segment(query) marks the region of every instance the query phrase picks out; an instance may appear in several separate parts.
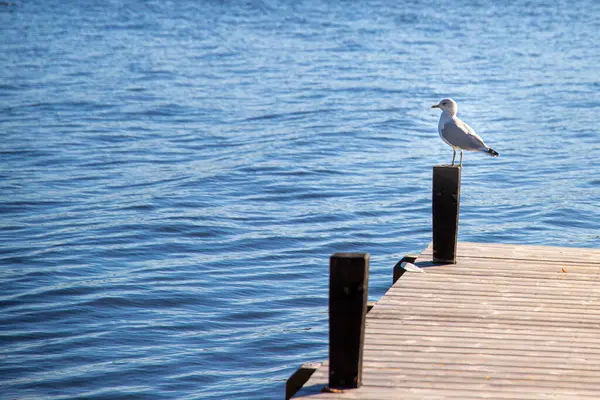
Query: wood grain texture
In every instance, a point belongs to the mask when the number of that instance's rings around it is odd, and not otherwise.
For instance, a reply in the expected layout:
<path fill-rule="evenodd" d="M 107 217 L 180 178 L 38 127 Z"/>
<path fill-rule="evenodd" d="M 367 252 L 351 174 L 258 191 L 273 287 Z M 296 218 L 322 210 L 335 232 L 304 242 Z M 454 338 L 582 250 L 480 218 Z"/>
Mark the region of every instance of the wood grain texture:
<path fill-rule="evenodd" d="M 600 250 L 471 243 L 460 243 L 457 247 L 457 264 L 433 265 L 431 244 L 414 262 L 426 273 L 405 273 L 375 305 L 366 318 L 362 387 L 338 393 L 322 392 L 328 381 L 328 361 L 321 366 L 294 398 L 311 399 L 545 399 L 600 399 Z"/>

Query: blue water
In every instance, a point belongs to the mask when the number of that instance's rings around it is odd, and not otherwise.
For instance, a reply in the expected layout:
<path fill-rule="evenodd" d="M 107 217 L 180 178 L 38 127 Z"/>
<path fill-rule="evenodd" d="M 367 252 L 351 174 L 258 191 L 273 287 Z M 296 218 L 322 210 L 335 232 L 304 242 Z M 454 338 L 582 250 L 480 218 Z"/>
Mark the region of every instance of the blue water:
<path fill-rule="evenodd" d="M 0 1 L 0 399 L 280 399 L 286 378 L 302 363 L 327 358 L 327 311 L 328 257 L 335 251 L 371 252 L 370 299 L 377 300 L 391 284 L 393 264 L 406 252 L 420 252 L 430 241 L 431 166 L 451 161 L 452 151 L 437 136 L 438 111 L 428 107 L 447 96 L 459 102 L 459 114 L 502 155 L 497 159 L 474 153 L 465 153 L 459 240 L 600 248 L 600 145 L 598 124 L 600 81 L 600 3 L 594 0 L 571 2 L 520 1 L 508 6 L 495 1 L 423 2 L 409 4 L 393 1 L 97 1 Z"/>

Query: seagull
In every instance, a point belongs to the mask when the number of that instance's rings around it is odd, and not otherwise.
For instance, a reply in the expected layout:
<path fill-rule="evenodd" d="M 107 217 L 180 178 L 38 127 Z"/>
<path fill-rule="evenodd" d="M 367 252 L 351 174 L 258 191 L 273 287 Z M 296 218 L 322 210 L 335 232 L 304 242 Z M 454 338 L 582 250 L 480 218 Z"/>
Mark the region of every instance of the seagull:
<path fill-rule="evenodd" d="M 457 117 L 458 105 L 453 99 L 447 98 L 440 101 L 439 104 L 431 106 L 431 108 L 440 108 L 442 111 L 438 125 L 439 134 L 442 139 L 446 143 L 453 148 L 453 156 L 452 165 L 454 166 L 456 154 L 456 149 L 460 150 L 460 166 L 462 167 L 463 150 L 478 151 L 486 153 L 494 157 L 499 156 L 499 153 L 485 144 L 482 138 L 469 126 Z"/>

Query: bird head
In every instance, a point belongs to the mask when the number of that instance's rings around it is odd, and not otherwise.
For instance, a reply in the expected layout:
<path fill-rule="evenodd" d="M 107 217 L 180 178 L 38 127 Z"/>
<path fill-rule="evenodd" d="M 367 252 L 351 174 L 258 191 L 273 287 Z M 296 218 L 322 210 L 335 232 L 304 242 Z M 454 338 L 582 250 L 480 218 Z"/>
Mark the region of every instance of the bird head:
<path fill-rule="evenodd" d="M 448 112 L 452 115 L 456 114 L 458 110 L 458 105 L 453 99 L 447 98 L 440 101 L 439 104 L 431 106 L 431 108 L 438 108 L 442 110 L 443 111 Z"/>

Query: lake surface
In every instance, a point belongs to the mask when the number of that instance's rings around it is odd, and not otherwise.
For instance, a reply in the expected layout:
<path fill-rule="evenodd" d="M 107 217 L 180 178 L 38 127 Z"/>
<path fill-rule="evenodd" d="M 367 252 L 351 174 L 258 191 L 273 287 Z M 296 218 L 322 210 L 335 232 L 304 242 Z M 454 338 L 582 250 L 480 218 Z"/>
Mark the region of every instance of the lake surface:
<path fill-rule="evenodd" d="M 600 247 L 600 135 L 597 122 L 600 105 L 600 3 L 593 0 L 576 2 L 519 1 L 507 7 L 496 1 L 420 2 L 405 5 L 395 1 L 43 1 L 11 0 L 0 5 L 0 399 L 281 399 L 286 378 L 302 363 L 327 358 L 328 257 L 336 251 L 363 251 L 371 253 L 370 299 L 377 300 L 391 285 L 393 264 L 405 253 L 422 251 L 431 240 L 431 166 L 451 161 L 452 151 L 436 134 L 439 111 L 428 108 L 446 96 L 459 102 L 459 115 L 501 154 L 498 159 L 466 152 L 464 160 L 459 241 Z"/>

